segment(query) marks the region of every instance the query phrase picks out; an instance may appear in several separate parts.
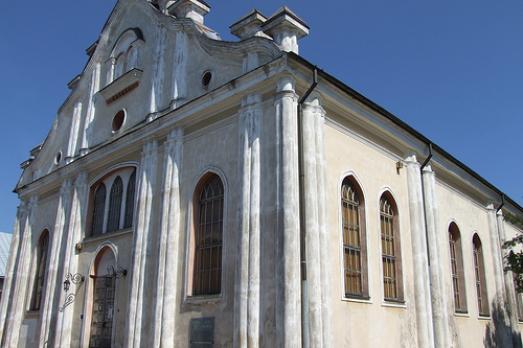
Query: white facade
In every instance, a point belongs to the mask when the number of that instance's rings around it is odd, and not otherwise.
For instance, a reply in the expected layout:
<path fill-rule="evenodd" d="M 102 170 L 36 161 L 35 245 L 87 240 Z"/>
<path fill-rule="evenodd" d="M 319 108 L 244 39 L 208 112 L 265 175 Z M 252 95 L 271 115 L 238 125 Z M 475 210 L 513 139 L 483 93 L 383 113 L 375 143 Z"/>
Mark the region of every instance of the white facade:
<path fill-rule="evenodd" d="M 519 231 L 503 219 L 503 212 L 523 216 L 522 208 L 446 152 L 384 110 L 323 71 L 319 71 L 299 56 L 299 39 L 308 34 L 308 25 L 285 7 L 269 18 L 254 11 L 230 27 L 240 42 L 224 42 L 204 21 L 210 7 L 200 0 L 161 1 L 119 0 L 96 43 L 88 49 L 89 60 L 83 72 L 69 84 L 71 90 L 44 144 L 32 150 L 16 190 L 21 202 L 16 219 L 6 284 L 0 308 L 0 339 L 4 347 L 188 347 L 199 342 L 219 347 L 521 347 L 516 296 L 510 275 L 503 272 L 502 243 Z M 460 262 L 449 249 L 449 228 L 453 222 L 460 230 Z M 344 212 L 357 208 L 357 223 Z M 345 200 L 342 191 L 350 186 L 353 196 Z M 453 274 L 459 279 L 460 291 L 456 292 Z M 385 201 L 391 217 L 384 213 Z"/>

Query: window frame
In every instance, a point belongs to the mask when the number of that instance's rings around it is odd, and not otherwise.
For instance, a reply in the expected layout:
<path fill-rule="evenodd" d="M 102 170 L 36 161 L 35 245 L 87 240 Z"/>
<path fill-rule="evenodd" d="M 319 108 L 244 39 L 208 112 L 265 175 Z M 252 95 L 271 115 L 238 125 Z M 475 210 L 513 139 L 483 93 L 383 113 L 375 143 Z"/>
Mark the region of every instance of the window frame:
<path fill-rule="evenodd" d="M 447 231 L 449 244 L 449 250 L 450 272 L 452 284 L 452 289 L 454 309 L 454 314 L 468 314 L 468 310 L 467 291 L 465 270 L 463 256 L 462 234 L 458 225 L 454 222 L 450 223 Z M 458 298 L 460 302 L 460 307 L 456 303 L 456 298 Z M 456 290 L 455 283 L 455 278 L 459 288 Z M 458 273 L 454 274 L 454 269 L 455 267 Z M 454 247 L 454 258 L 453 256 L 453 245 Z M 461 273 L 461 277 L 459 277 L 459 273 Z M 454 266 L 453 260 L 454 259 L 455 264 Z M 456 237 L 458 241 L 455 241 Z M 452 237 L 453 234 L 455 238 Z"/>
<path fill-rule="evenodd" d="M 402 243 L 399 212 L 398 205 L 390 190 L 386 189 L 380 194 L 378 202 L 379 230 L 379 248 L 380 252 L 381 286 L 384 304 L 405 304 L 405 298 L 404 281 Z M 382 210 L 381 208 L 383 199 L 387 199 L 393 214 L 388 217 L 392 219 L 392 228 L 394 233 L 393 238 L 393 246 L 395 255 L 385 255 L 383 249 Z M 384 257 L 394 258 L 395 271 L 396 297 L 387 297 L 385 290 L 385 278 Z"/>
<path fill-rule="evenodd" d="M 191 194 L 189 201 L 189 214 L 188 219 L 189 223 L 187 227 L 188 236 L 187 241 L 186 254 L 185 289 L 184 302 L 189 303 L 197 304 L 220 301 L 224 298 L 226 282 L 226 271 L 227 245 L 226 241 L 227 235 L 227 228 L 228 190 L 226 181 L 224 175 L 220 172 L 213 170 L 209 170 L 200 176 Z M 199 217 L 199 199 L 204 187 L 215 176 L 221 183 L 223 191 L 222 204 L 222 230 L 220 274 L 220 292 L 215 294 L 195 294 L 194 291 L 195 278 L 196 236 Z"/>
<path fill-rule="evenodd" d="M 368 250 L 367 218 L 366 209 L 366 201 L 362 186 L 354 174 L 349 173 L 342 178 L 338 187 L 338 196 L 339 222 L 340 230 L 339 234 L 340 242 L 340 266 L 342 298 L 344 300 L 360 302 L 369 302 L 371 298 L 370 294 L 369 283 Z M 360 260 L 361 286 L 361 294 L 347 292 L 346 276 L 345 241 L 345 232 L 343 188 L 347 183 L 351 184 L 359 199 L 359 207 L 358 211 L 359 219 Z"/>
<path fill-rule="evenodd" d="M 136 218 L 137 198 L 136 192 L 139 185 L 137 176 L 138 174 L 138 168 L 136 164 L 128 164 L 126 163 L 112 168 L 105 174 L 100 176 L 90 185 L 86 225 L 86 234 L 83 239 L 96 239 L 103 236 L 133 229 Z M 115 181 L 119 176 L 122 181 L 122 193 L 120 202 L 118 230 L 113 231 L 108 231 L 108 225 L 110 204 L 112 188 Z M 94 201 L 96 190 L 103 184 L 106 188 L 106 192 L 103 213 L 103 223 L 101 233 L 93 233 L 94 207 Z M 127 196 L 129 192 L 129 183 L 134 174 L 135 181 L 134 194 L 134 202 L 132 203 L 133 215 L 133 220 L 130 227 L 126 227 L 125 221 L 127 212 Z"/>
<path fill-rule="evenodd" d="M 30 300 L 29 307 L 29 312 L 40 312 L 42 305 L 42 301 L 44 300 L 45 296 L 47 279 L 48 275 L 49 257 L 51 245 L 51 238 L 49 229 L 44 229 L 40 234 L 38 239 L 38 243 L 36 246 L 36 267 L 32 283 Z M 44 263 L 42 266 L 42 257 L 41 255 L 43 250 L 42 243 L 46 238 L 45 257 Z M 36 298 L 39 286 L 41 288 L 38 303 Z M 43 274 L 40 282 L 39 280 L 40 269 L 41 271 L 43 266 Z"/>
<path fill-rule="evenodd" d="M 485 264 L 484 259 L 483 244 L 479 235 L 475 233 L 472 239 L 472 251 L 474 271 L 476 294 L 477 303 L 478 309 L 478 317 L 490 317 L 490 306 L 488 294 L 486 274 Z M 482 302 L 481 299 L 485 299 L 487 301 Z M 478 250 L 480 251 L 480 255 L 478 255 Z"/>

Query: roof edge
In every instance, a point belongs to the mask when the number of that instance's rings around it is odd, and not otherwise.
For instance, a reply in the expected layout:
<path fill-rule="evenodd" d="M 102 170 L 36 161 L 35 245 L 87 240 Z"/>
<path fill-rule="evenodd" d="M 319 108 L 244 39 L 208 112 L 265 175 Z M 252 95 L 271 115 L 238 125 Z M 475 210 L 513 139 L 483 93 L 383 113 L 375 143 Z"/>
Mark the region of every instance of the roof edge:
<path fill-rule="evenodd" d="M 485 186 L 495 192 L 501 197 L 505 196 L 505 201 L 518 210 L 523 214 L 523 207 L 494 185 L 475 171 L 452 155 L 447 151 L 395 115 L 355 90 L 337 78 L 321 69 L 304 58 L 292 52 L 286 53 L 291 59 L 312 69 L 317 67 L 319 75 L 337 87 L 376 112 L 384 116 L 395 124 L 409 133 L 422 142 L 426 143 L 427 145 L 432 144 L 433 150 L 437 151 L 445 158 L 462 169 Z"/>

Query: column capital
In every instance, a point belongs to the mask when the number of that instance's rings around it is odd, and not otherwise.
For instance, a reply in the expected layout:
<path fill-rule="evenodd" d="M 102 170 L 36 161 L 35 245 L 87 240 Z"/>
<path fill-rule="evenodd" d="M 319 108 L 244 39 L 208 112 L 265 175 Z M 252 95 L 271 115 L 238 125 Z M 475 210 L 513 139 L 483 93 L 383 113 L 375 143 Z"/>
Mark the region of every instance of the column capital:
<path fill-rule="evenodd" d="M 60 196 L 62 197 L 70 195 L 72 191 L 73 185 L 72 180 L 68 178 L 62 184 L 60 190 Z"/>
<path fill-rule="evenodd" d="M 405 163 L 409 165 L 413 165 L 420 166 L 420 164 L 417 159 L 417 156 L 414 154 L 409 154 L 404 160 Z"/>
<path fill-rule="evenodd" d="M 303 110 L 311 111 L 317 114 L 321 117 L 324 117 L 326 113 L 324 108 L 322 106 L 322 100 L 320 94 L 317 92 L 313 92 L 307 99 L 304 103 L 303 106 Z"/>
<path fill-rule="evenodd" d="M 158 143 L 157 140 L 153 139 L 151 139 L 144 144 L 142 152 L 142 156 L 144 157 L 148 157 L 156 153 L 158 147 Z"/>
<path fill-rule="evenodd" d="M 37 195 L 33 195 L 35 196 L 31 196 L 27 205 L 28 210 L 31 211 L 35 208 L 37 207 L 39 198 L 38 197 Z"/>
<path fill-rule="evenodd" d="M 489 203 L 489 205 L 488 203 L 486 207 L 485 207 L 489 212 L 496 211 L 496 209 L 494 203 Z"/>
<path fill-rule="evenodd" d="M 433 170 L 431 165 L 430 164 L 426 165 L 422 170 L 424 175 L 425 174 L 435 174 L 434 170 Z"/>
<path fill-rule="evenodd" d="M 88 176 L 86 172 L 80 172 L 75 180 L 74 185 L 76 189 L 82 188 L 87 186 L 88 182 Z"/>
<path fill-rule="evenodd" d="M 295 78 L 290 75 L 284 75 L 277 83 L 277 92 L 295 92 Z"/>
<path fill-rule="evenodd" d="M 500 209 L 497 213 L 498 219 L 500 219 L 504 221 L 505 217 L 502 209 Z"/>
<path fill-rule="evenodd" d="M 174 142 L 183 139 L 184 134 L 184 130 L 181 128 L 175 128 L 168 134 L 166 142 Z"/>
<path fill-rule="evenodd" d="M 254 106 L 262 102 L 262 95 L 259 93 L 252 93 L 254 94 L 250 94 L 243 97 L 241 103 L 241 107 L 244 108 L 251 106 Z"/>

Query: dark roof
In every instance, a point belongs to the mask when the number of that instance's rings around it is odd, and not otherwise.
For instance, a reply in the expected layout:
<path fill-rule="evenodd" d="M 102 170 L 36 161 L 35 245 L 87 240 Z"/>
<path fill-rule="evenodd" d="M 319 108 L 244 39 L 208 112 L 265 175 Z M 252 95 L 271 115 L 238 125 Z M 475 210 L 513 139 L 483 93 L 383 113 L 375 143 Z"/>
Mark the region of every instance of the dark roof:
<path fill-rule="evenodd" d="M 320 76 L 345 92 L 355 99 L 388 119 L 398 126 L 411 134 L 420 141 L 432 146 L 433 150 L 439 153 L 448 160 L 463 170 L 484 185 L 499 195 L 501 202 L 507 202 L 523 213 L 523 207 L 521 206 L 502 191 L 488 181 L 476 172 L 448 152 L 395 115 L 385 109 L 350 87 L 340 80 L 324 71 L 302 57 L 294 53 L 290 52 L 288 56 L 296 61 L 305 65 L 312 69 L 317 67 L 319 76 Z"/>

